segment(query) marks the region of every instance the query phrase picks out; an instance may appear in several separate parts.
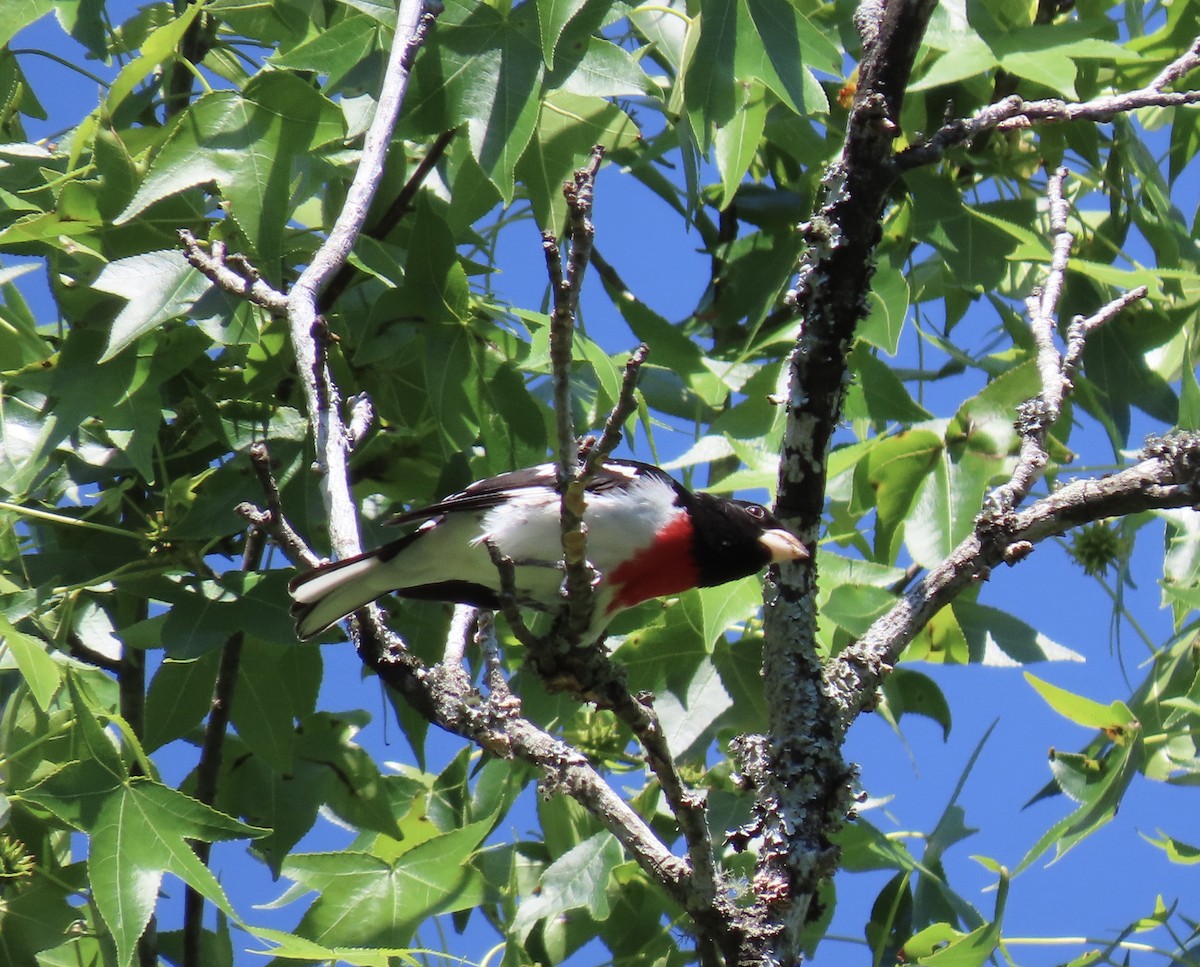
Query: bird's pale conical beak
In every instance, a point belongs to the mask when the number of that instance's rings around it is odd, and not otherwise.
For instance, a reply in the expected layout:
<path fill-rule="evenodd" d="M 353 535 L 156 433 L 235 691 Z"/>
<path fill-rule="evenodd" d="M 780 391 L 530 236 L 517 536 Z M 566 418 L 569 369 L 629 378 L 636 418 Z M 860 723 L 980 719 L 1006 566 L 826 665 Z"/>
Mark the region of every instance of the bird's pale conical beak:
<path fill-rule="evenodd" d="M 786 561 L 808 559 L 810 554 L 806 546 L 793 534 L 781 528 L 773 528 L 764 532 L 759 539 L 760 543 L 766 548 L 770 555 L 770 562 L 774 564 Z"/>

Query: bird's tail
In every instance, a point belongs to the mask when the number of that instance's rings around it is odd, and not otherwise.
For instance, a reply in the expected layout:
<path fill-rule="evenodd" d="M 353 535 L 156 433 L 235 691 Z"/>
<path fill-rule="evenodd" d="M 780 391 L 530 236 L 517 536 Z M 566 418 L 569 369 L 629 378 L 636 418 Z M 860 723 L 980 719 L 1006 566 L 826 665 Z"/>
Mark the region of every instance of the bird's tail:
<path fill-rule="evenodd" d="M 289 591 L 294 601 L 291 612 L 296 621 L 297 636 L 302 640 L 311 639 L 338 621 L 365 606 L 390 588 L 381 585 L 379 572 L 383 563 L 380 556 L 381 548 L 367 553 L 321 566 L 297 576 L 289 584 Z"/>

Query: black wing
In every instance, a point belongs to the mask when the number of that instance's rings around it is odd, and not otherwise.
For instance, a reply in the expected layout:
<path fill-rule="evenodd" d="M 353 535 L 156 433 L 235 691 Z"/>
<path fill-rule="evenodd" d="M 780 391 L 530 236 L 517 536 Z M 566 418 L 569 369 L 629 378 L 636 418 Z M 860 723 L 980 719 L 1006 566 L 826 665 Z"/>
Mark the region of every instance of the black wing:
<path fill-rule="evenodd" d="M 480 512 L 492 509 L 524 490 L 539 488 L 554 489 L 558 483 L 555 464 L 543 464 L 537 466 L 504 473 L 472 483 L 462 491 L 449 496 L 429 506 L 404 512 L 389 520 L 388 525 L 402 525 L 430 519 L 448 512 Z M 637 461 L 612 459 L 599 468 L 586 485 L 586 493 L 599 493 L 626 486 L 639 477 L 654 476 L 666 482 L 682 496 L 687 493 L 680 484 L 658 467 Z"/>

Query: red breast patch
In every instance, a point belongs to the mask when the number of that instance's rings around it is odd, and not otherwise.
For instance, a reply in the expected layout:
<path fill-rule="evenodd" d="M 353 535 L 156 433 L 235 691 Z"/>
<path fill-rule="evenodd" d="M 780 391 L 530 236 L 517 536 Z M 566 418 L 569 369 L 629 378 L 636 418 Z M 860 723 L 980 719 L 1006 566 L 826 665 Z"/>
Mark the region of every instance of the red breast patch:
<path fill-rule="evenodd" d="M 609 613 L 629 607 L 652 598 L 679 593 L 695 586 L 700 577 L 692 553 L 692 523 L 688 513 L 680 513 L 655 535 L 653 542 L 630 560 L 624 562 L 612 572 L 607 580 L 614 589 L 614 595 L 607 609 Z"/>

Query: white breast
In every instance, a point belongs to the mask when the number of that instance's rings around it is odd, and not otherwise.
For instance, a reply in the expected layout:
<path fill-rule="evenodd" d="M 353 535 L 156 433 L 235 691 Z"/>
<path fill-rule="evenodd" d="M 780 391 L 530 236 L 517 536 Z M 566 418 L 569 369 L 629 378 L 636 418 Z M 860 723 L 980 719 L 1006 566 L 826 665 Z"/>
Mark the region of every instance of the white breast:
<path fill-rule="evenodd" d="M 603 575 L 632 553 L 649 545 L 656 534 L 679 510 L 675 505 L 675 491 L 668 483 L 654 477 L 640 477 L 621 492 L 607 491 L 588 495 L 584 519 L 588 527 L 587 557 Z M 485 535 L 491 536 L 501 550 L 516 562 L 535 561 L 553 547 L 556 561 L 560 560 L 560 501 L 557 494 L 543 492 L 520 497 L 503 507 L 488 512 L 482 520 L 482 533 L 474 543 L 482 543 Z"/>

